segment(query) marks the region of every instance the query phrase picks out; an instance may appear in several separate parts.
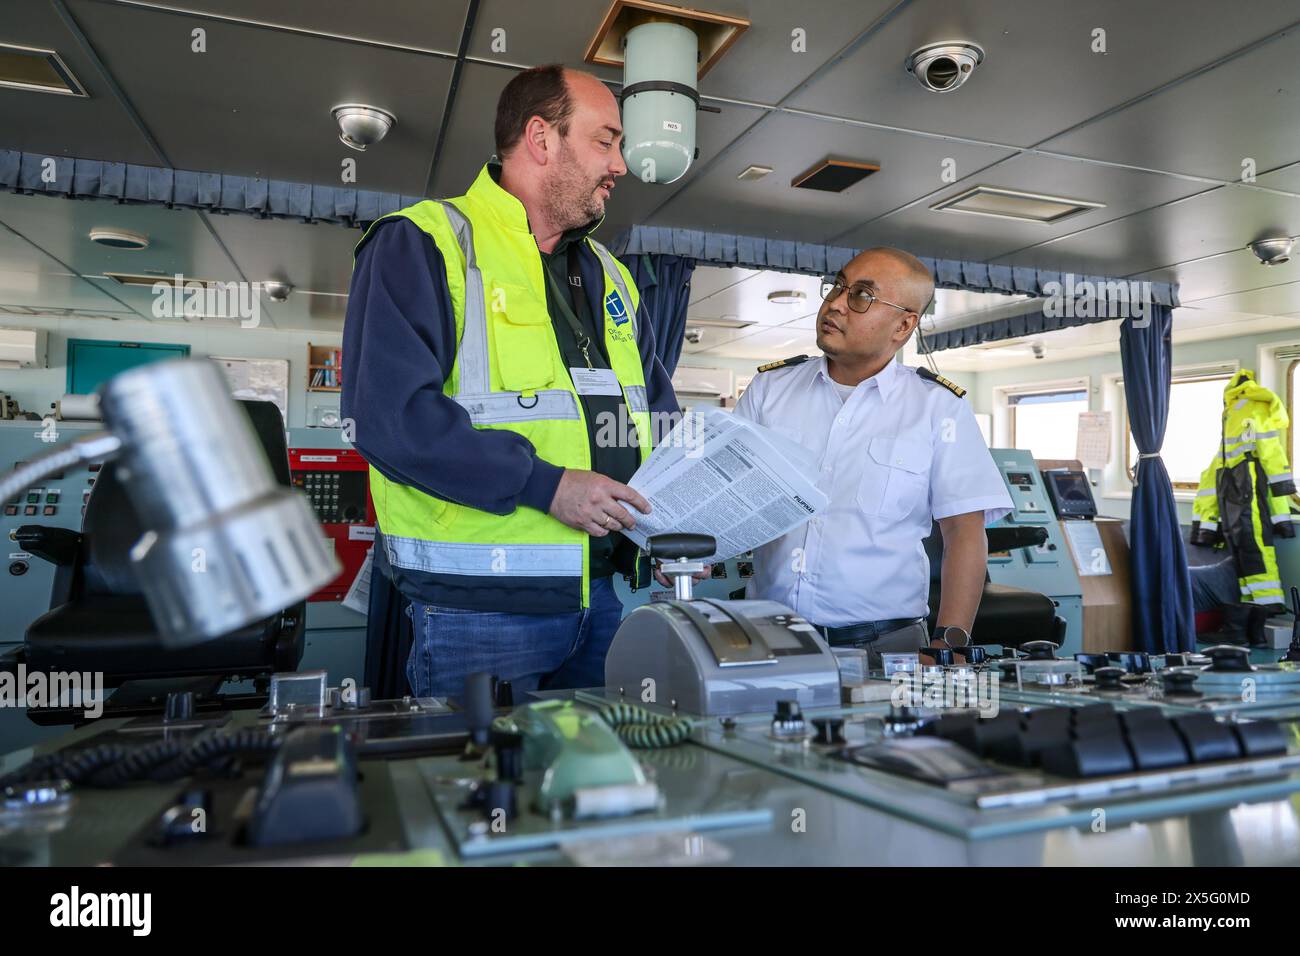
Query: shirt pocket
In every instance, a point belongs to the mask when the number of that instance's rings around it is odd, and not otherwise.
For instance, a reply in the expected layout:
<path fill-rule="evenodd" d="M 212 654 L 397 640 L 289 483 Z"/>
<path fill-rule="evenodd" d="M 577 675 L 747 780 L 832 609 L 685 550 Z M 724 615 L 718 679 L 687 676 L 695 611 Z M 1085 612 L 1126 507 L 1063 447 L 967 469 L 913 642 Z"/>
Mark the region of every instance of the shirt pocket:
<path fill-rule="evenodd" d="M 504 390 L 526 392 L 549 387 L 555 384 L 554 337 L 550 316 L 543 301 L 538 299 L 526 286 L 492 281 L 488 304 L 489 320 L 494 348 L 494 368 Z"/>
<path fill-rule="evenodd" d="M 928 500 L 929 473 L 933 452 L 928 444 L 909 439 L 878 437 L 869 441 L 857 494 L 857 503 L 863 514 L 900 519 Z"/>

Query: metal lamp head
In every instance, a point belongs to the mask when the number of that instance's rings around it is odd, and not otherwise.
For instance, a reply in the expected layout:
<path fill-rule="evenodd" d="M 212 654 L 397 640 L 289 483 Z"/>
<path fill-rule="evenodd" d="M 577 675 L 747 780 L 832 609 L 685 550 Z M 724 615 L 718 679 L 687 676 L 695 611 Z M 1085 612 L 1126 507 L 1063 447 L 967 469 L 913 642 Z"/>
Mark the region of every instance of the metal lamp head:
<path fill-rule="evenodd" d="M 266 280 L 261 283 L 261 289 L 272 302 L 281 303 L 287 301 L 294 288 L 290 283 L 278 280 Z"/>
<path fill-rule="evenodd" d="M 119 476 L 145 530 L 130 552 L 131 565 L 164 642 L 173 646 L 192 644 L 222 636 L 275 614 L 315 592 L 335 578 L 341 568 L 327 547 L 307 499 L 277 484 L 248 418 L 236 404 L 218 367 L 207 360 L 177 360 L 133 368 L 112 378 L 102 387 L 101 408 L 106 425 L 122 443 L 117 465 Z"/>
<path fill-rule="evenodd" d="M 349 147 L 361 151 L 381 141 L 388 133 L 397 120 L 394 114 L 380 108 L 362 104 L 343 104 L 333 108 L 331 112 L 340 128 L 340 140 Z"/>
<path fill-rule="evenodd" d="M 1249 247 L 1263 265 L 1270 266 L 1284 264 L 1290 260 L 1294 241 L 1289 237 L 1281 237 L 1258 240 L 1251 243 Z"/>

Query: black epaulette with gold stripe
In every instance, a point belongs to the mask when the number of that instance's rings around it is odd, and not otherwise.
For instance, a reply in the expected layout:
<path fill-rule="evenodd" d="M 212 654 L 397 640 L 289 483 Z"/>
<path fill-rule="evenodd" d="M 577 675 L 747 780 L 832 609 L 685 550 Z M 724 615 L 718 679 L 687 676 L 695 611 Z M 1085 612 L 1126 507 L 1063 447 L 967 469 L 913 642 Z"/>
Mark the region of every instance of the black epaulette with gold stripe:
<path fill-rule="evenodd" d="M 798 365 L 808 360 L 809 356 L 801 354 L 793 357 L 765 364 L 758 367 L 756 371 L 759 373 L 770 371 L 784 367 Z"/>
<path fill-rule="evenodd" d="M 924 367 L 916 367 L 917 374 L 924 379 L 931 381 L 947 389 L 959 398 L 963 398 L 967 390 L 950 380 Z"/>

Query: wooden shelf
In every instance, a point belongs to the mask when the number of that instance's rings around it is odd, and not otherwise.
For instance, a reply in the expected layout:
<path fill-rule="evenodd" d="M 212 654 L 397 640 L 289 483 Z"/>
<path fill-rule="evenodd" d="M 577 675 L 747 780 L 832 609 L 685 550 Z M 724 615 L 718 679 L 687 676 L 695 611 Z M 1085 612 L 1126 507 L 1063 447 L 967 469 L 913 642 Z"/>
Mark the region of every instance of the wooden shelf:
<path fill-rule="evenodd" d="M 333 346 L 314 345 L 308 342 L 308 392 L 340 392 L 342 375 L 341 360 L 341 348 Z M 314 384 L 319 376 L 319 384 Z"/>

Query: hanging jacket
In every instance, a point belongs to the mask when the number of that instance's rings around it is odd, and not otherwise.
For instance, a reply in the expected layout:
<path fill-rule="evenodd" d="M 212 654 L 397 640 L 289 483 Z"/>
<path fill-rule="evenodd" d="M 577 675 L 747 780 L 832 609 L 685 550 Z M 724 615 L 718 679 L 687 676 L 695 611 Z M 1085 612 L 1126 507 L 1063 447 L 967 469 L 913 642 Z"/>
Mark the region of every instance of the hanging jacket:
<path fill-rule="evenodd" d="M 1241 370 L 1230 380 L 1224 391 L 1224 408 L 1221 419 L 1221 444 L 1215 457 L 1201 475 L 1193 511 L 1192 542 L 1202 544 L 1224 544 L 1230 549 L 1236 566 L 1242 603 L 1279 609 L 1285 606 L 1274 544 L 1276 537 L 1293 537 L 1295 533 L 1290 510 L 1290 497 L 1295 491 L 1284 442 L 1289 417 L 1281 400 L 1271 391 L 1258 384 L 1250 370 Z"/>

